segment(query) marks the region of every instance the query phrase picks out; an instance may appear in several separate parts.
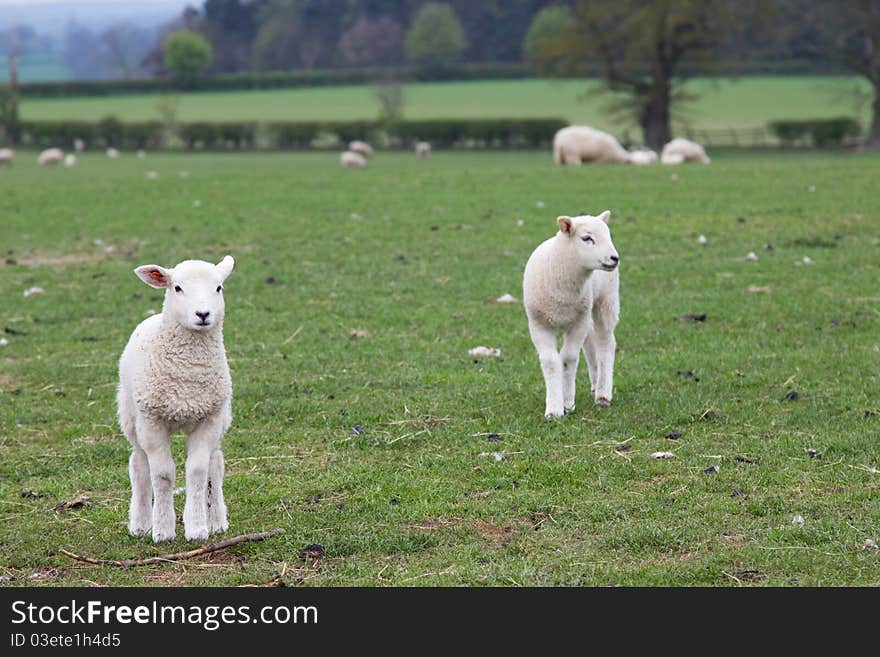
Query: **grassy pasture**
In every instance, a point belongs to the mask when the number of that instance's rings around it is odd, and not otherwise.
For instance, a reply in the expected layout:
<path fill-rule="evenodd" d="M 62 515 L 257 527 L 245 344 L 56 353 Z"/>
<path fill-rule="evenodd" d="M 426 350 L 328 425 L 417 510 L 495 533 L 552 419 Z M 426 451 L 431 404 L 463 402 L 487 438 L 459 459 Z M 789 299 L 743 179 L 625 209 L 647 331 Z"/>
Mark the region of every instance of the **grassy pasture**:
<path fill-rule="evenodd" d="M 867 103 L 859 113 L 854 107 L 853 89 L 866 90 L 867 84 L 855 78 L 810 76 L 791 77 L 757 76 L 730 80 L 697 79 L 689 83 L 688 90 L 700 97 L 675 118 L 677 124 L 702 130 L 760 128 L 773 119 L 821 118 L 843 115 L 858 115 L 863 122 L 869 120 Z M 600 85 L 593 81 L 577 80 L 515 80 L 412 84 L 405 87 L 405 115 L 409 119 L 555 116 L 612 130 L 627 126 L 612 122 L 605 109 L 610 97 L 596 93 Z M 366 85 L 303 89 L 289 89 L 242 92 L 207 92 L 179 94 L 178 119 L 182 121 L 215 120 L 340 120 L 373 119 L 379 114 L 379 107 L 371 88 Z M 122 95 L 108 98 L 88 97 L 60 99 L 25 99 L 22 103 L 22 117 L 29 120 L 46 119 L 94 120 L 111 114 L 128 121 L 159 119 L 157 95 Z"/>
<path fill-rule="evenodd" d="M 145 160 L 84 155 L 75 169 L 38 169 L 29 153 L 0 174 L 0 329 L 10 344 L 0 347 L 0 576 L 13 585 L 231 585 L 267 582 L 283 570 L 287 585 L 880 585 L 880 552 L 862 548 L 868 538 L 880 542 L 880 366 L 880 199 L 873 188 L 880 169 L 877 155 L 714 155 L 712 166 L 553 168 L 548 153 L 439 154 L 424 163 L 406 154 L 379 154 L 367 171 L 340 171 L 334 154 L 151 155 Z M 136 264 L 222 257 L 229 252 L 238 262 L 227 288 L 226 342 L 235 386 L 234 423 L 224 442 L 231 534 L 284 527 L 284 535 L 189 562 L 126 570 L 75 563 L 58 554 L 60 548 L 107 558 L 145 557 L 192 547 L 182 537 L 162 547 L 126 534 L 128 448 L 115 423 L 115 363 L 131 330 L 162 299 L 131 274 Z M 614 403 L 609 410 L 592 406 L 582 363 L 576 412 L 561 422 L 543 422 L 543 383 L 521 306 L 490 302 L 507 291 L 520 299 L 521 270 L 532 248 L 554 232 L 556 214 L 613 211 L 613 236 L 622 258 L 622 308 Z M 502 348 L 501 359 L 472 359 L 466 350 L 480 344 Z M 299 556 L 306 544 L 322 545 L 326 556 L 317 562 Z M 179 486 L 183 484 L 183 439 L 174 448 Z M 54 510 L 82 493 L 89 498 L 85 507 Z M 679 321 L 686 313 L 707 313 L 706 322 Z M 652 460 L 658 450 L 675 452 L 675 460 Z M 32 285 L 46 289 L 43 295 L 21 296 Z"/>

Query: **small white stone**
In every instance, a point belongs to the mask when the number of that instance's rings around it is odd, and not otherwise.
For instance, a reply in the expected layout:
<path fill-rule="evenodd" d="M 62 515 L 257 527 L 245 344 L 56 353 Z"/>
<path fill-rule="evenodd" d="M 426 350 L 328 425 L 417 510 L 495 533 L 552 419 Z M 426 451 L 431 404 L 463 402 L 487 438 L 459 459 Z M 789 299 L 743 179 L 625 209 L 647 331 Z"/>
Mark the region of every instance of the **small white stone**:
<path fill-rule="evenodd" d="M 511 304 L 516 303 L 517 299 L 511 295 L 506 293 L 496 299 L 496 303 L 503 304 Z"/>
<path fill-rule="evenodd" d="M 803 516 L 799 514 L 797 514 L 793 516 L 792 520 L 792 524 L 797 526 L 800 527 L 804 526 L 805 521 L 804 520 Z"/>
<path fill-rule="evenodd" d="M 545 207 L 545 203 L 542 201 L 537 201 L 535 205 L 536 205 L 536 208 L 542 209 Z"/>
<path fill-rule="evenodd" d="M 707 244 L 708 240 L 707 240 L 706 236 L 701 234 L 700 236 L 699 234 L 698 240 L 697 240 L 699 244 L 703 245 Z"/>
<path fill-rule="evenodd" d="M 40 287 L 31 287 L 24 290 L 23 295 L 26 298 L 35 295 L 44 294 L 45 290 Z"/>
<path fill-rule="evenodd" d="M 747 261 L 754 262 L 758 261 L 758 257 L 755 252 L 750 252 L 746 254 L 745 259 Z"/>
<path fill-rule="evenodd" d="M 523 226 L 525 222 L 521 219 L 520 219 L 516 221 L 516 225 L 519 226 Z"/>
<path fill-rule="evenodd" d="M 866 539 L 863 545 L 863 549 L 873 549 L 875 550 L 880 549 L 877 544 L 874 540 L 869 538 L 870 539 Z"/>
<path fill-rule="evenodd" d="M 8 339 L 4 338 L 0 338 L 0 346 L 7 346 L 9 343 Z"/>
<path fill-rule="evenodd" d="M 672 459 L 677 458 L 673 452 L 663 451 L 659 451 L 651 454 L 651 458 L 658 459 Z"/>
<path fill-rule="evenodd" d="M 813 263 L 812 259 L 808 256 L 805 256 L 802 260 L 803 264 L 805 265 L 809 265 Z"/>
<path fill-rule="evenodd" d="M 500 452 L 482 452 L 477 456 L 481 458 L 484 457 L 493 457 L 496 462 L 498 462 L 506 460 L 506 455 Z"/>
<path fill-rule="evenodd" d="M 470 356 L 479 357 L 501 357 L 501 350 L 498 348 L 493 348 L 482 346 L 478 346 L 467 351 Z"/>
<path fill-rule="evenodd" d="M 201 201 L 199 200 L 194 200 L 193 203 L 193 207 L 195 207 L 197 208 L 201 206 Z"/>
<path fill-rule="evenodd" d="M 154 309 L 149 309 L 145 312 L 145 316 L 152 316 L 156 314 L 156 310 Z"/>

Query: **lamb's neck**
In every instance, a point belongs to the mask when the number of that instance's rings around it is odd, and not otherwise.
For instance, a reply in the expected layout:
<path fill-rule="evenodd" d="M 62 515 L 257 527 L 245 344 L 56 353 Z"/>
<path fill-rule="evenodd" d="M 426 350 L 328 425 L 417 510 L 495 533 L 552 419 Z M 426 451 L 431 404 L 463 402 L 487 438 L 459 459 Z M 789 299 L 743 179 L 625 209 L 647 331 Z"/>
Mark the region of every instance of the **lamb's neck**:
<path fill-rule="evenodd" d="M 163 317 L 161 329 L 157 337 L 162 348 L 166 351 L 177 355 L 188 354 L 187 360 L 202 360 L 210 355 L 218 352 L 223 353 L 224 349 L 222 326 L 214 326 L 210 330 L 200 331 L 187 328 L 175 322 L 166 316 Z"/>
<path fill-rule="evenodd" d="M 562 289 L 579 295 L 594 270 L 586 269 L 580 265 L 574 257 L 558 244 L 553 260 L 553 274 L 557 286 Z"/>

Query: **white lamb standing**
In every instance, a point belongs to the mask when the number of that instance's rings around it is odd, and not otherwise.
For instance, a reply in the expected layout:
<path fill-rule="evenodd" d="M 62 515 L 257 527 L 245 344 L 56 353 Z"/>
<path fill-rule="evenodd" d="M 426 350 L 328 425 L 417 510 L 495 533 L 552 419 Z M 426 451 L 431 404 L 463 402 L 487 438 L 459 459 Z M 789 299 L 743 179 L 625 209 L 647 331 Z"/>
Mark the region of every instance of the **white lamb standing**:
<path fill-rule="evenodd" d="M 71 168 L 76 165 L 77 159 L 75 155 L 71 153 L 65 155 L 63 163 L 66 168 Z"/>
<path fill-rule="evenodd" d="M 5 165 L 11 165 L 14 158 L 14 151 L 9 148 L 0 148 L 0 166 Z"/>
<path fill-rule="evenodd" d="M 591 162 L 601 164 L 615 163 L 624 164 L 630 162 L 630 155 L 612 135 L 588 126 L 571 126 L 561 129 L 555 134 L 553 143 L 554 159 L 557 164 L 574 165 L 579 165 L 584 162 Z"/>
<path fill-rule="evenodd" d="M 431 154 L 432 149 L 430 143 L 424 141 L 420 141 L 415 144 L 415 151 L 416 155 L 423 159 L 428 158 Z"/>
<path fill-rule="evenodd" d="M 340 159 L 341 166 L 344 168 L 366 168 L 367 164 L 365 157 L 358 153 L 351 151 L 346 151 L 341 154 Z"/>
<path fill-rule="evenodd" d="M 48 148 L 50 149 L 43 150 L 38 157 L 38 163 L 40 166 L 57 165 L 63 160 L 63 152 L 58 148 Z"/>
<path fill-rule="evenodd" d="M 619 256 L 612 242 L 608 224 L 610 212 L 606 210 L 598 216 L 557 217 L 559 232 L 539 245 L 531 255 L 525 267 L 523 289 L 523 301 L 528 319 L 530 335 L 539 356 L 546 387 L 545 417 L 549 419 L 561 417 L 575 408 L 575 379 L 581 349 L 586 357 L 593 396 L 597 405 L 608 407 L 612 398 L 613 372 L 616 344 L 614 332 L 619 316 Z M 557 336 L 563 334 L 562 352 L 557 352 Z"/>
<path fill-rule="evenodd" d="M 629 163 L 636 165 L 648 165 L 656 163 L 658 160 L 658 156 L 655 151 L 648 149 L 641 149 L 630 152 L 629 157 Z"/>
<path fill-rule="evenodd" d="M 152 288 L 165 289 L 163 311 L 142 321 L 132 334 L 119 362 L 118 415 L 121 428 L 132 447 L 129 467 L 132 489 L 129 518 L 129 532 L 138 537 L 151 531 L 154 542 L 170 541 L 175 537 L 175 514 L 173 500 L 175 467 L 171 454 L 171 435 L 177 431 L 187 433 L 186 500 L 183 515 L 185 535 L 188 540 L 205 540 L 209 534 L 228 529 L 227 512 L 222 489 L 224 470 L 221 439 L 231 422 L 232 385 L 225 352 L 222 330 L 224 315 L 223 283 L 233 270 L 234 259 L 227 255 L 218 265 L 189 259 L 168 270 L 156 265 L 139 266 L 134 273 Z"/>
<path fill-rule="evenodd" d="M 119 157 L 121 155 L 120 154 L 119 150 L 113 147 L 109 147 L 106 151 L 106 155 L 110 158 L 114 159 Z"/>
<path fill-rule="evenodd" d="M 692 141 L 682 138 L 676 138 L 666 144 L 662 150 L 661 159 L 664 164 L 676 164 L 690 162 L 700 162 L 708 165 L 711 161 L 702 146 Z"/>
<path fill-rule="evenodd" d="M 349 143 L 348 150 L 360 154 L 366 158 L 373 157 L 374 151 L 370 144 L 364 141 L 356 140 Z"/>

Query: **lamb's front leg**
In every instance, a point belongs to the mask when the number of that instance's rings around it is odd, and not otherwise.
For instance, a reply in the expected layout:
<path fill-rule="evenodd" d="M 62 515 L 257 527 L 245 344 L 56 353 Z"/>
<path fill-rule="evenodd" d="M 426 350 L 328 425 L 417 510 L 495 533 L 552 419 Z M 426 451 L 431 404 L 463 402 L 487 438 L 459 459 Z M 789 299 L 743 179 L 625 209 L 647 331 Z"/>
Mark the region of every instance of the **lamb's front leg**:
<path fill-rule="evenodd" d="M 208 473 L 207 492 L 207 515 L 208 529 L 210 533 L 223 532 L 228 529 L 227 510 L 223 494 L 224 460 L 222 452 L 218 448 L 211 453 Z"/>
<path fill-rule="evenodd" d="M 201 422 L 188 436 L 186 470 L 186 499 L 183 516 L 185 535 L 188 540 L 205 540 L 208 536 L 207 486 L 212 453 L 218 450 L 222 433 L 222 427 L 218 418 L 214 417 Z"/>
<path fill-rule="evenodd" d="M 530 334 L 534 345 L 538 353 L 545 382 L 546 391 L 545 404 L 545 418 L 550 419 L 561 418 L 564 412 L 562 360 L 557 350 L 557 341 L 555 332 L 530 320 L 529 325 Z"/>
<path fill-rule="evenodd" d="M 167 427 L 144 416 L 139 416 L 136 421 L 136 433 L 138 443 L 145 453 L 149 467 L 149 473 L 153 491 L 152 534 L 155 543 L 174 540 L 176 519 L 173 502 L 173 490 L 175 479 L 175 467 L 171 454 L 170 433 Z"/>
<path fill-rule="evenodd" d="M 574 325 L 564 336 L 562 349 L 560 353 L 563 371 L 562 375 L 564 412 L 569 413 L 575 409 L 576 374 L 578 367 L 580 351 L 584 342 L 587 330 L 587 321 Z"/>

